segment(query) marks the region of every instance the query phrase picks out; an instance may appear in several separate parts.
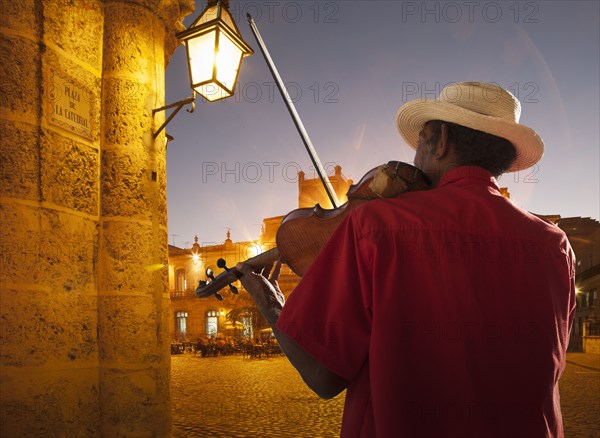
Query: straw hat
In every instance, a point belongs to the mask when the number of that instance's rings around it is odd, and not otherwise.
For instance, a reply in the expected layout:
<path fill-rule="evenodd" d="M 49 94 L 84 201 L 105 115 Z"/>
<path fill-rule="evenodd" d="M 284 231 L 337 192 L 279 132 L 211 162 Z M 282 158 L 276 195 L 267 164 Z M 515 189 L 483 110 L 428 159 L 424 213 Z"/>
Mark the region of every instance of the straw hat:
<path fill-rule="evenodd" d="M 399 108 L 396 115 L 397 127 L 402 137 L 412 148 L 416 149 L 420 132 L 426 122 L 432 120 L 441 120 L 457 124 L 497 136 L 508 140 L 515 146 L 517 153 L 516 160 L 507 172 L 512 172 L 528 168 L 538 162 L 543 155 L 544 147 L 543 141 L 537 133 L 529 127 L 519 124 L 521 105 L 517 98 L 508 91 L 494 84 L 479 82 L 463 82 L 449 85 L 444 88 L 437 100 L 425 99 L 419 99 L 407 102 Z"/>

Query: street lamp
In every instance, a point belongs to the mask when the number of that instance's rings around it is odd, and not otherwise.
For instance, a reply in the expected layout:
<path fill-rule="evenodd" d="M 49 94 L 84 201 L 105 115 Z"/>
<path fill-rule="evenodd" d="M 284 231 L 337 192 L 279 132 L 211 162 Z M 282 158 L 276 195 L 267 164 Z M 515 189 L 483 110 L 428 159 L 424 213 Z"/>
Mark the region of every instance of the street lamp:
<path fill-rule="evenodd" d="M 172 108 L 176 108 L 158 129 L 152 134 L 155 139 L 182 107 L 187 104 L 192 104 L 192 109 L 187 112 L 194 112 L 194 102 L 196 93 L 201 95 L 210 102 L 226 98 L 233 95 L 241 63 L 243 57 L 251 55 L 253 51 L 243 39 L 229 11 L 229 0 L 209 0 L 207 6 L 197 19 L 185 30 L 175 35 L 186 47 L 191 87 L 193 91 L 193 96 L 175 103 L 164 106 L 153 110 L 153 114 Z"/>
<path fill-rule="evenodd" d="M 242 58 L 250 55 L 254 52 L 244 41 L 229 11 L 229 0 L 209 0 L 206 8 L 188 29 L 177 34 L 177 38 L 185 44 L 187 50 L 191 88 L 209 101 L 219 100 L 233 95 Z"/>

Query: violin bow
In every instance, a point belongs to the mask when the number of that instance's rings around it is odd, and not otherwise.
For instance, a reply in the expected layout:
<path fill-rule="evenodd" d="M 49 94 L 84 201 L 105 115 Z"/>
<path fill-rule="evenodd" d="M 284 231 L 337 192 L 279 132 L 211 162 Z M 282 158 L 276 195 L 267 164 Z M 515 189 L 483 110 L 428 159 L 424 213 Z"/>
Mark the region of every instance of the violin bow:
<path fill-rule="evenodd" d="M 259 45 L 264 58 L 274 79 L 277 84 L 278 88 L 297 129 L 303 141 L 304 145 L 322 183 L 328 196 L 333 208 L 338 208 L 339 201 L 328 177 L 320 161 L 316 151 L 294 105 L 266 47 L 258 29 L 250 14 L 247 14 L 248 23 Z"/>

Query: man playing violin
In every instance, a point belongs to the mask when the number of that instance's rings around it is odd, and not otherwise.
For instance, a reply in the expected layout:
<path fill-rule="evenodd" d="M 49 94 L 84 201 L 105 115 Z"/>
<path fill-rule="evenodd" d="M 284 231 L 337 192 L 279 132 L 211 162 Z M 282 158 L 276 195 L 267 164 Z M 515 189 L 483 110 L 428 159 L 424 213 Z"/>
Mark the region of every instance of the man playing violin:
<path fill-rule="evenodd" d="M 309 387 L 322 398 L 331 398 L 347 389 L 342 424 L 342 437 L 512 437 L 563 436 L 563 431 L 557 382 L 563 371 L 574 308 L 574 255 L 564 233 L 558 228 L 521 209 L 500 194 L 495 178 L 504 173 L 524 170 L 539 162 L 545 145 L 535 131 L 519 123 L 520 103 L 511 93 L 493 84 L 466 82 L 447 86 L 437 100 L 417 100 L 405 103 L 397 112 L 397 126 L 404 140 L 416 150 L 415 165 L 432 180 L 432 188 L 368 202 L 349 213 L 286 301 L 277 285 L 280 264 L 257 275 L 249 265 L 238 264 L 242 283 L 272 327 L 281 347 Z"/>

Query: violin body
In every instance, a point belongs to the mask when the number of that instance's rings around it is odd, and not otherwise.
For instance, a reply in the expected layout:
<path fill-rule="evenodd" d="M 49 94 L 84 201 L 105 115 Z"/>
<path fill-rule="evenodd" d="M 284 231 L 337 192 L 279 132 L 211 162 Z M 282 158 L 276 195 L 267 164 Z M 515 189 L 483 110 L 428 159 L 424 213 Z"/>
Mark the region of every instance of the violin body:
<path fill-rule="evenodd" d="M 302 277 L 337 227 L 353 209 L 371 200 L 380 198 L 397 196 L 407 191 L 422 190 L 429 188 L 429 183 L 426 176 L 414 166 L 400 162 L 390 162 L 385 165 L 372 169 L 356 184 L 351 186 L 347 193 L 348 201 L 337 209 L 322 209 L 319 204 L 312 208 L 305 208 L 294 210 L 284 217 L 276 235 L 276 242 L 284 261 L 294 273 Z M 391 196 L 382 196 L 382 194 L 391 194 Z"/>
<path fill-rule="evenodd" d="M 425 190 L 430 188 L 430 181 L 420 170 L 413 166 L 402 162 L 392 161 L 386 164 L 370 170 L 358 183 L 351 186 L 347 194 L 348 202 L 335 209 L 324 209 L 318 204 L 312 208 L 302 208 L 294 210 L 284 217 L 276 234 L 276 247 L 244 262 L 257 269 L 261 268 L 281 258 L 293 272 L 302 277 L 338 226 L 353 209 L 371 200 L 386 197 L 394 197 L 408 191 Z M 236 269 L 228 269 L 210 282 L 201 281 L 196 291 L 197 295 L 202 298 L 214 295 L 221 299 L 217 292 L 239 278 L 241 274 Z"/>

